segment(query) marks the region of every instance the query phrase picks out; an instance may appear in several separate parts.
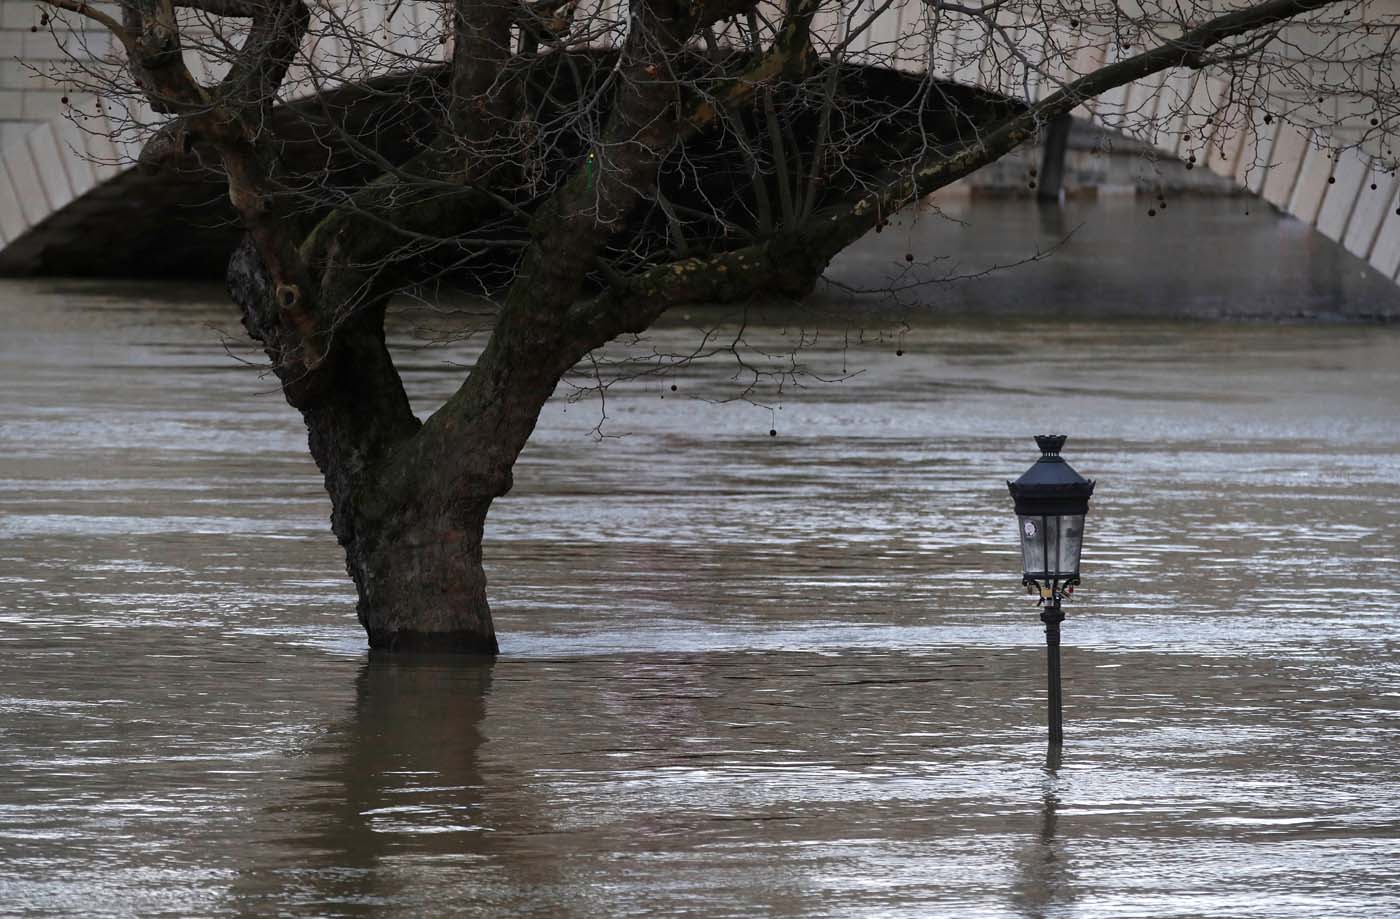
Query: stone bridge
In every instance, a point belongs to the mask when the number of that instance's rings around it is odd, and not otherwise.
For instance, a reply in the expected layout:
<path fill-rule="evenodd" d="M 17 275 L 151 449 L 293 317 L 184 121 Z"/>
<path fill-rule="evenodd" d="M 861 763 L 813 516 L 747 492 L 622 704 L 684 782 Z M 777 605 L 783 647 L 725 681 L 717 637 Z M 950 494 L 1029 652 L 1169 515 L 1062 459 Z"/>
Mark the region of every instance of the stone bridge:
<path fill-rule="evenodd" d="M 146 176 L 132 168 L 137 150 L 119 137 L 111 113 L 76 95 L 55 65 L 110 55 L 110 38 L 75 21 L 46 22 L 40 6 L 19 0 L 0 1 L 0 271 L 10 275 L 218 275 L 236 233 L 221 185 L 205 174 Z M 1096 125 L 1106 137 L 1122 136 L 1139 163 L 1134 184 L 1148 194 L 1176 180 L 1188 162 L 1314 226 L 1393 282 L 1400 271 L 1400 181 L 1363 149 L 1348 149 L 1334 158 L 1328 151 L 1366 133 L 1369 112 L 1342 97 L 1317 101 L 1333 110 L 1326 135 L 1238 103 L 1221 80 L 1202 71 L 1172 70 L 1113 91 L 1075 111 L 1078 123 Z M 830 17 L 820 28 L 838 37 L 849 23 L 873 16 L 873 24 L 853 41 L 858 56 L 1035 101 L 1063 82 L 1133 52 L 1122 48 L 1120 35 L 1076 33 L 1072 58 L 1031 66 L 989 66 L 983 26 L 961 19 L 930 31 L 921 0 L 896 0 L 881 13 L 876 0 L 860 0 L 843 21 Z M 316 60 L 344 52 L 346 28 L 360 30 L 386 49 L 413 40 L 405 29 L 388 30 L 384 22 L 389 6 L 376 0 L 348 0 L 360 4 L 340 20 L 340 40 L 309 41 L 307 69 L 317 69 Z M 346 117 L 353 118 L 364 81 L 404 78 L 374 72 L 371 64 L 330 91 Z M 398 15 L 428 27 L 435 10 L 430 4 L 409 0 Z M 1026 56 L 1033 57 L 1046 42 L 1031 29 L 1022 29 Z M 974 175 L 963 186 L 980 184 Z"/>

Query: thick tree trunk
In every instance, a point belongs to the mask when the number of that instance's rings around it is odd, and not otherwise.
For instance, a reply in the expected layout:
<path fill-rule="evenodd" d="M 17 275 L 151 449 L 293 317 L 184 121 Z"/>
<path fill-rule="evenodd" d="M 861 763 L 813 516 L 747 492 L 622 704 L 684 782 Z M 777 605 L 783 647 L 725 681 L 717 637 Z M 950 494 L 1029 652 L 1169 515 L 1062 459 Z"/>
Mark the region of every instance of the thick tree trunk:
<path fill-rule="evenodd" d="M 482 563 L 482 535 L 489 500 L 465 503 L 439 495 L 420 495 L 413 506 L 388 509 L 385 516 L 372 521 L 358 518 L 353 541 L 343 541 L 348 569 L 358 589 L 357 613 L 372 647 L 393 650 L 445 651 L 494 655 L 498 650 L 486 593 L 486 581 Z M 341 503 L 356 504 L 356 496 L 351 496 Z"/>
<path fill-rule="evenodd" d="M 486 595 L 482 556 L 483 527 L 491 500 L 509 486 L 508 480 L 485 486 L 481 477 L 444 477 L 444 466 L 462 458 L 427 453 L 417 435 L 423 426 L 414 415 L 384 340 L 384 301 L 329 312 L 343 315 L 328 335 L 324 362 L 310 369 L 285 359 L 274 289 L 264 265 L 250 244 L 244 243 L 230 261 L 227 283 L 251 336 L 265 345 L 289 403 L 300 411 L 306 425 L 310 451 L 322 473 L 332 507 L 331 526 L 345 552 L 347 568 L 358 590 L 357 614 L 374 648 L 496 654 L 497 644 Z"/>

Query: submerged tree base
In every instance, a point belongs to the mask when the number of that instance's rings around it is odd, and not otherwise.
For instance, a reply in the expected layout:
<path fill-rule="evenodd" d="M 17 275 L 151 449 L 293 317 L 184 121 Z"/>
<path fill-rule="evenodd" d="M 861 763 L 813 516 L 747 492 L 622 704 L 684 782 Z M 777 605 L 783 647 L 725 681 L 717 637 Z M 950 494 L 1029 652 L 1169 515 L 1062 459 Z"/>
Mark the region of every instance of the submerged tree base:
<path fill-rule="evenodd" d="M 384 651 L 442 653 L 495 656 L 499 653 L 498 643 L 494 635 L 486 636 L 466 630 L 439 632 L 408 630 L 387 631 L 369 629 L 368 634 L 370 649 Z"/>

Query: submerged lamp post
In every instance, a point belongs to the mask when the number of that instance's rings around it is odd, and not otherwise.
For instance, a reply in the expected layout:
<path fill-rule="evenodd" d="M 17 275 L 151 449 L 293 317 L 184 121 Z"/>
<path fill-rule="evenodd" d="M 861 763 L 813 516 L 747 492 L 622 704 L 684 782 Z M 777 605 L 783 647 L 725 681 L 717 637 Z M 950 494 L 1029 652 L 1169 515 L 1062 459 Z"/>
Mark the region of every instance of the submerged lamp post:
<path fill-rule="evenodd" d="M 1023 557 L 1023 584 L 1031 594 L 1037 594 L 1046 633 L 1048 675 L 1050 744 L 1056 748 L 1063 743 L 1060 679 L 1060 624 L 1065 617 L 1061 607 L 1062 599 L 1069 597 L 1079 582 L 1079 568 L 1086 513 L 1095 483 L 1080 476 L 1060 455 L 1066 435 L 1041 435 L 1034 438 L 1043 455 L 1018 480 L 1007 483 L 1015 505 Z"/>

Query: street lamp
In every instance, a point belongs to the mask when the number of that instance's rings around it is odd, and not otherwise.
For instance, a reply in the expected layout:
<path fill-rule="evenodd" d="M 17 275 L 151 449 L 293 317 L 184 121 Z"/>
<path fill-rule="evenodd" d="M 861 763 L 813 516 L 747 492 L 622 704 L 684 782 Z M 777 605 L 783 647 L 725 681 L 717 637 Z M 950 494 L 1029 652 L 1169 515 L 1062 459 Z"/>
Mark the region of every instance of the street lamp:
<path fill-rule="evenodd" d="M 1062 599 L 1071 596 L 1079 580 L 1079 568 L 1085 518 L 1095 483 L 1080 476 L 1060 455 L 1066 435 L 1040 435 L 1034 438 L 1043 455 L 1016 481 L 1007 483 L 1015 505 L 1023 559 L 1023 586 L 1037 596 L 1046 633 L 1048 675 L 1050 744 L 1058 748 L 1063 742 L 1059 659 L 1060 625 L 1065 617 L 1061 607 Z"/>

